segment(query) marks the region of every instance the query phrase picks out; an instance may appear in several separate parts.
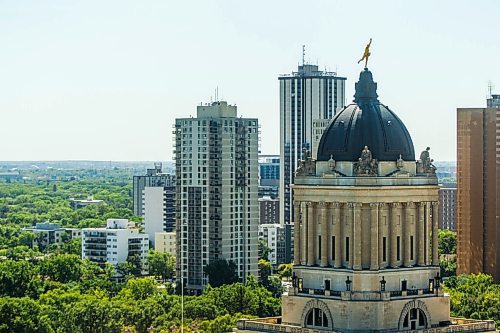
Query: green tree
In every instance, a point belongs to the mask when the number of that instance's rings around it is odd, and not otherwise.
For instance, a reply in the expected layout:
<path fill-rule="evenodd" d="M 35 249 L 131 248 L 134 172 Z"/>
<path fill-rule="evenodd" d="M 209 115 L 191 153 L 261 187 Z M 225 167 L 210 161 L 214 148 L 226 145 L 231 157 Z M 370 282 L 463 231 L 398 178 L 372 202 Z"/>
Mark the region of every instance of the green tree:
<path fill-rule="evenodd" d="M 450 294 L 451 308 L 452 315 L 462 317 L 477 319 L 490 319 L 495 321 L 498 329 L 500 326 L 500 285 L 493 282 L 492 276 L 480 273 L 476 274 L 455 276 L 445 280 L 443 286 L 445 291 Z"/>
<path fill-rule="evenodd" d="M 293 263 L 288 263 L 290 264 L 280 264 L 278 267 L 278 273 L 281 279 L 286 279 L 288 282 L 292 275 Z"/>
<path fill-rule="evenodd" d="M 210 285 L 214 287 L 218 287 L 227 284 L 231 284 L 240 280 L 237 274 L 237 268 L 236 264 L 232 261 L 227 261 L 224 259 L 219 259 L 210 262 L 206 267 L 205 265 L 204 271 L 208 276 Z"/>
<path fill-rule="evenodd" d="M 52 280 L 57 282 L 66 283 L 70 281 L 79 281 L 81 278 L 83 273 L 82 268 L 82 261 L 79 256 L 71 254 L 59 254 L 54 256 L 50 256 L 41 261 L 40 266 L 40 273 L 44 278 L 48 278 Z"/>
<path fill-rule="evenodd" d="M 171 254 L 167 253 L 163 253 L 152 250 L 151 249 L 146 258 L 150 274 L 157 277 L 160 277 L 164 283 L 168 279 L 172 279 L 175 269 L 175 258 Z"/>
<path fill-rule="evenodd" d="M 449 230 L 439 230 L 438 239 L 439 242 L 438 245 L 439 254 L 456 254 L 456 247 L 457 243 L 456 232 Z"/>
<path fill-rule="evenodd" d="M 258 247 L 259 259 L 262 259 L 268 261 L 269 259 L 269 255 L 272 251 L 265 240 L 261 238 L 259 241 Z"/>
<path fill-rule="evenodd" d="M 0 333 L 15 332 L 35 333 L 36 332 L 54 332 L 50 327 L 48 322 L 41 315 L 41 309 L 37 302 L 26 297 L 20 298 L 0 297 Z"/>
<path fill-rule="evenodd" d="M 270 262 L 266 260 L 262 259 L 259 259 L 258 265 L 260 280 L 264 285 L 266 285 L 268 281 L 269 276 L 271 276 L 272 270 L 272 266 Z"/>

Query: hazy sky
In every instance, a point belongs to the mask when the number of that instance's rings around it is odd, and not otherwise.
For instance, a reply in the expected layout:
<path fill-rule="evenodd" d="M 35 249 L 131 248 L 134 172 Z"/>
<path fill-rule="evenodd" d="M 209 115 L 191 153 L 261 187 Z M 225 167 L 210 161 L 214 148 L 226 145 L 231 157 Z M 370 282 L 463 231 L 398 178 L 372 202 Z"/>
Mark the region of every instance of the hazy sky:
<path fill-rule="evenodd" d="M 306 43 L 306 60 L 347 77 L 347 103 L 352 100 L 354 84 L 363 66 L 356 64 L 368 39 L 373 37 L 372 52 L 369 65 L 378 84 L 380 100 L 398 114 L 411 132 L 417 156 L 426 146 L 431 146 L 431 157 L 437 160 L 454 160 L 456 153 L 456 107 L 484 107 L 489 79 L 500 90 L 500 2 L 496 0 L 473 1 L 262 1 L 185 1 L 90 1 L 44 1 L 0 0 L 0 160 L 47 160 L 78 159 L 107 160 L 170 160 L 172 156 L 172 125 L 176 117 L 194 116 L 199 102 L 209 102 L 218 85 L 220 98 L 238 105 L 238 113 L 245 117 L 258 117 L 262 126 L 262 153 L 279 153 L 279 96 L 277 75 L 295 71 L 301 56 L 301 46 Z"/>

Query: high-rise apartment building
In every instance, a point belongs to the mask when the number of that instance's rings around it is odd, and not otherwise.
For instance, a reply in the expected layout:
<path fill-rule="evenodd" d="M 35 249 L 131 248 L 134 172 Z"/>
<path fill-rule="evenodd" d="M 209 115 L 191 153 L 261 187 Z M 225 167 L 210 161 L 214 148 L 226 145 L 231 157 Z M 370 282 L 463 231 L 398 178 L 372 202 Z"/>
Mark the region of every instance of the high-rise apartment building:
<path fill-rule="evenodd" d="M 438 192 L 439 196 L 438 202 L 439 218 L 439 229 L 444 230 L 449 230 L 456 231 L 456 185 L 442 185 Z"/>
<path fill-rule="evenodd" d="M 143 217 L 144 229 L 145 233 L 147 233 L 154 248 L 155 246 L 155 233 L 168 232 L 173 232 L 175 229 L 175 186 L 148 187 L 148 186 L 143 189 L 141 217 Z"/>
<path fill-rule="evenodd" d="M 154 247 L 155 241 L 155 232 L 171 232 L 175 230 L 175 175 L 164 173 L 162 171 L 162 163 L 155 163 L 154 168 L 147 170 L 146 175 L 133 177 L 133 202 L 134 214 L 138 215 L 143 217 L 145 230 Z"/>
<path fill-rule="evenodd" d="M 290 251 L 287 251 L 287 247 L 293 246 L 289 242 L 292 225 L 268 224 L 260 224 L 259 227 L 259 238 L 265 241 L 270 250 L 268 257 L 269 262 L 273 265 L 273 270 L 277 271 L 279 264 L 289 263 L 292 261 L 289 255 Z"/>
<path fill-rule="evenodd" d="M 280 90 L 280 199 L 280 223 L 290 223 L 292 219 L 292 194 L 289 185 L 293 183 L 298 160 L 302 158 L 304 150 L 311 151 L 314 138 L 313 122 L 317 120 L 333 118 L 337 111 L 344 107 L 345 95 L 345 77 L 340 77 L 334 72 L 320 71 L 317 65 L 304 64 L 298 67 L 298 71 L 288 75 L 279 76 Z"/>
<path fill-rule="evenodd" d="M 259 203 L 260 219 L 260 224 L 275 224 L 279 223 L 279 198 L 272 198 L 269 196 L 265 196 L 258 199 Z"/>
<path fill-rule="evenodd" d="M 150 168 L 146 170 L 146 175 L 136 176 L 133 177 L 133 206 L 134 214 L 141 216 L 143 208 L 143 191 L 145 187 L 175 187 L 175 179 L 173 175 L 167 173 L 163 173 L 162 168 L 162 163 L 154 163 L 154 168 Z"/>
<path fill-rule="evenodd" d="M 500 108 L 500 94 L 492 94 L 487 100 L 487 107 L 490 108 Z"/>
<path fill-rule="evenodd" d="M 176 180 L 176 211 L 178 243 L 177 268 L 177 276 L 183 276 L 188 289 L 201 290 L 210 282 L 204 272 L 204 267 L 216 259 L 224 259 L 236 263 L 238 276 L 244 281 L 249 274 L 257 276 L 258 262 L 258 226 L 259 222 L 258 189 L 258 153 L 259 127 L 257 119 L 237 117 L 237 107 L 223 101 L 197 106 L 197 117 L 176 119 L 174 134 L 175 138 Z"/>
<path fill-rule="evenodd" d="M 457 274 L 467 274 L 481 272 L 491 274 L 496 282 L 500 283 L 500 226 L 498 222 L 498 216 L 500 216 L 500 107 L 490 107 L 488 108 L 461 108 L 457 109 L 457 234 Z"/>

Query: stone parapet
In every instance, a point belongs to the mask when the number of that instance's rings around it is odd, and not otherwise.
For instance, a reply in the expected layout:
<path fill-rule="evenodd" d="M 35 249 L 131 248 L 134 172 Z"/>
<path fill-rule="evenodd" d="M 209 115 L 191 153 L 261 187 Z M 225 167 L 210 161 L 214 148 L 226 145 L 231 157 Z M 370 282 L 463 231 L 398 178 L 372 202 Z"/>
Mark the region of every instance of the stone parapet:
<path fill-rule="evenodd" d="M 361 332 L 354 330 L 324 330 L 316 328 L 307 328 L 281 323 L 281 317 L 270 317 L 272 318 L 250 319 L 252 320 L 243 319 L 237 322 L 238 327 L 237 332 L 242 333 L 248 333 L 265 332 L 272 333 L 276 332 L 297 333 L 320 333 L 324 332 L 335 333 L 350 333 Z M 423 330 L 416 330 L 412 332 L 438 333 L 464 332 L 496 332 L 494 320 L 475 320 L 456 318 L 450 318 L 451 325 L 440 327 L 435 327 Z M 394 330 L 380 330 L 379 333 L 394 333 Z"/>

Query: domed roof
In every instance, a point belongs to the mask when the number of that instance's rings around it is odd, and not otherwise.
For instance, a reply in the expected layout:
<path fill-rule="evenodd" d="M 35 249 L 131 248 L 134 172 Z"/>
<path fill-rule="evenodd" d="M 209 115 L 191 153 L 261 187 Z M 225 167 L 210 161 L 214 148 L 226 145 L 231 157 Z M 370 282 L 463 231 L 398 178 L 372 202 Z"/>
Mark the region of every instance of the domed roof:
<path fill-rule="evenodd" d="M 336 115 L 322 136 L 318 147 L 317 156 L 317 161 L 328 161 L 332 154 L 335 161 L 357 161 L 364 146 L 368 146 L 374 159 L 381 161 L 396 161 L 401 154 L 402 160 L 415 160 L 414 147 L 409 133 L 402 121 L 398 118 L 396 114 L 387 107 L 379 102 L 377 92 L 377 85 L 373 80 L 372 73 L 366 68 L 360 74 L 359 80 L 355 85 L 354 103 L 347 106 Z"/>

